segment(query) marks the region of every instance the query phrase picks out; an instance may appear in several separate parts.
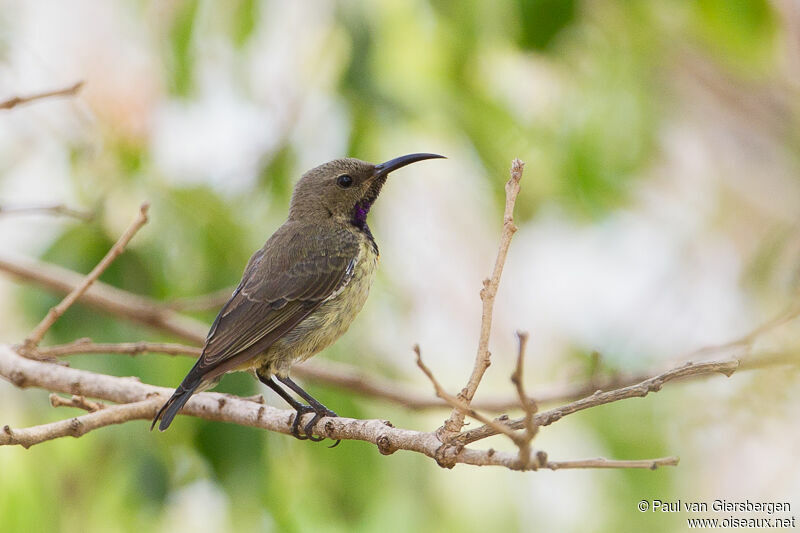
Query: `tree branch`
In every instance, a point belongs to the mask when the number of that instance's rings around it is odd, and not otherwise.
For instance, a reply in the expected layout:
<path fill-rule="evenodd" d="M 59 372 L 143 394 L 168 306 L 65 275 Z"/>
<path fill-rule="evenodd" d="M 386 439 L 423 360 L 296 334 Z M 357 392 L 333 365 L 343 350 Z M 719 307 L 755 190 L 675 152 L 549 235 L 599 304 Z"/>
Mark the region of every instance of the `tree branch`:
<path fill-rule="evenodd" d="M 69 419 L 23 429 L 12 429 L 6 424 L 0 431 L 0 445 L 20 445 L 27 448 L 40 443 L 62 437 L 71 436 L 77 438 L 93 430 L 111 425 L 124 423 L 132 420 L 152 418 L 159 405 L 158 401 L 150 399 L 137 402 L 114 406 Z"/>
<path fill-rule="evenodd" d="M 658 392 L 665 383 L 679 378 L 714 373 L 722 373 L 728 378 L 737 370 L 740 364 L 738 358 L 729 360 L 698 363 L 687 363 L 679 367 L 667 371 L 636 384 L 606 392 L 599 391 L 588 397 L 535 415 L 533 421 L 536 426 L 547 426 L 570 414 L 590 408 L 634 397 L 644 397 L 653 392 Z M 453 439 L 454 443 L 464 445 L 498 434 L 492 426 L 485 425 L 462 433 Z M 519 429 L 525 426 L 526 417 L 508 421 L 507 426 L 513 429 Z"/>
<path fill-rule="evenodd" d="M 525 164 L 518 159 L 513 159 L 511 169 L 511 175 L 505 187 L 506 199 L 502 231 L 499 248 L 491 278 L 484 280 L 480 295 L 483 305 L 479 342 L 473 370 L 466 385 L 458 395 L 468 406 L 471 402 L 486 370 L 491 365 L 491 355 L 488 349 L 492 323 L 494 303 L 511 240 L 517 229 L 513 221 L 513 213 L 516 199 L 520 189 L 520 182 Z M 442 428 L 442 435 L 453 435 L 462 429 L 464 424 L 464 413 L 458 409 L 454 409 Z"/>
<path fill-rule="evenodd" d="M 83 396 L 79 395 L 73 395 L 69 398 L 64 398 L 52 392 L 49 397 L 50 403 L 52 407 L 63 407 L 61 406 L 83 409 L 89 412 L 94 412 L 105 408 L 107 405 L 100 402 L 95 402 L 87 399 Z"/>
<path fill-rule="evenodd" d="M 525 412 L 524 421 L 524 436 L 519 439 L 517 443 L 519 450 L 519 459 L 520 463 L 525 464 L 529 462 L 531 451 L 530 444 L 538 432 L 538 427 L 534 422 L 534 416 L 538 409 L 537 404 L 528 397 L 525 391 L 524 384 L 524 365 L 525 351 L 529 334 L 518 331 L 517 334 L 519 346 L 516 366 L 514 372 L 512 373 L 511 380 L 515 387 L 518 395 L 520 404 Z"/>
<path fill-rule="evenodd" d="M 611 460 L 600 458 L 581 460 L 559 461 L 548 461 L 546 468 L 553 470 L 581 468 L 579 469 L 611 468 L 634 469 L 644 469 L 655 470 L 659 467 L 664 466 L 677 466 L 679 463 L 679 457 L 665 457 L 665 458 L 642 460 Z"/>
<path fill-rule="evenodd" d="M 89 222 L 94 218 L 94 214 L 90 212 L 72 208 L 64 204 L 55 204 L 53 205 L 8 206 L 4 206 L 0 205 L 0 215 L 37 214 L 51 214 L 68 216 Z"/>
<path fill-rule="evenodd" d="M 47 98 L 63 96 L 74 96 L 80 89 L 84 83 L 82 80 L 70 86 L 61 89 L 43 92 L 21 97 L 19 96 L 0 102 L 0 110 L 7 109 L 11 109 L 18 106 L 39 100 Z"/>

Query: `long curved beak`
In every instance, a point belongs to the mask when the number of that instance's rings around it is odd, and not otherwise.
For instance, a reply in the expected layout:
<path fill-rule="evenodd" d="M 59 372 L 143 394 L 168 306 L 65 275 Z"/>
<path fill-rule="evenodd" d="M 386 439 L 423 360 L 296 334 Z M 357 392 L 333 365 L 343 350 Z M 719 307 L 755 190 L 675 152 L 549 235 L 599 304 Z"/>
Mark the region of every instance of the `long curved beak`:
<path fill-rule="evenodd" d="M 426 153 L 416 153 L 398 157 L 377 165 L 374 167 L 373 177 L 377 177 L 386 175 L 389 173 L 412 163 L 428 159 L 441 158 L 445 158 L 444 156 L 436 154 Z"/>

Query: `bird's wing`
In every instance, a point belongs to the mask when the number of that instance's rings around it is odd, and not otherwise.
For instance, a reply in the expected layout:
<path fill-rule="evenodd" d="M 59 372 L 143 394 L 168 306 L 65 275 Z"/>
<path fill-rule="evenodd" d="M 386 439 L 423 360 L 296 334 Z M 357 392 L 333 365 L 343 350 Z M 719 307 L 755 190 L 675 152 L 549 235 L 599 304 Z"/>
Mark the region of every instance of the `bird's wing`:
<path fill-rule="evenodd" d="M 318 226 L 291 226 L 288 222 L 250 259 L 240 284 L 220 312 L 210 330 L 201 357 L 193 370 L 198 375 L 218 374 L 221 367 L 226 367 L 239 355 L 258 345 L 258 352 L 249 354 L 252 358 L 267 349 L 271 344 L 293 328 L 350 280 L 359 252 L 359 241 L 353 233 L 344 229 L 323 229 Z M 236 365 L 245 362 L 236 360 Z"/>

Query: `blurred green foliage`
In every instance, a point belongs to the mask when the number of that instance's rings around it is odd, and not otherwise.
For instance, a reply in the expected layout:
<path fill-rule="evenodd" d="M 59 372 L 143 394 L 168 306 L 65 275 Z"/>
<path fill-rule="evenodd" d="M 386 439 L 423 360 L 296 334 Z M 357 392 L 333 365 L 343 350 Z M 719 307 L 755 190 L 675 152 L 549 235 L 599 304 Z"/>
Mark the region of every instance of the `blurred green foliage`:
<path fill-rule="evenodd" d="M 348 155 L 370 159 L 391 130 L 432 131 L 470 146 L 499 204 L 510 158 L 528 160 L 528 181 L 518 206 L 522 218 L 531 218 L 544 200 L 555 201 L 579 218 L 598 218 L 626 202 L 631 186 L 655 156 L 655 136 L 670 104 L 662 92 L 664 65 L 677 48 L 695 43 L 736 75 L 757 76 L 766 74 L 777 25 L 767 0 L 668 2 L 549 0 L 441 0 L 337 2 L 333 25 L 349 42 L 344 67 L 332 90 L 346 106 L 349 125 Z M 237 531 L 509 531 L 534 529 L 516 510 L 515 495 L 500 491 L 486 496 L 485 506 L 459 506 L 441 489 L 444 473 L 427 459 L 408 453 L 382 458 L 372 446 L 349 441 L 332 450 L 241 427 L 179 417 L 171 431 L 152 439 L 140 422 L 34 448 L 0 452 L 0 511 L 4 531 L 151 531 L 167 525 L 166 513 L 182 489 L 208 479 L 221 491 Z M 288 140 L 262 161 L 258 180 L 244 193 L 226 195 L 208 185 L 171 185 L 152 177 L 147 143 L 116 142 L 110 142 L 102 167 L 95 167 L 94 156 L 75 148 L 72 159 L 77 189 L 91 205 L 109 191 L 136 197 L 144 186 L 155 201 L 147 230 L 100 279 L 113 285 L 163 300 L 209 292 L 236 283 L 248 258 L 282 217 L 298 172 L 296 150 Z M 271 3 L 248 0 L 212 4 L 182 0 L 169 9 L 162 38 L 163 71 L 172 95 L 191 100 L 197 82 L 196 57 L 209 29 L 203 24 L 218 15 L 226 19 L 225 36 L 241 51 L 270 16 Z M 663 427 L 653 420 L 652 404 L 625 403 L 577 417 L 615 457 L 650 457 L 665 454 Z M 106 212 L 94 224 L 69 226 L 44 253 L 43 259 L 86 273 L 116 239 Z M 668 493 L 672 482 L 669 472 L 613 473 L 617 505 L 605 523 L 587 524 L 583 531 L 653 529 L 654 521 L 644 521 L 634 529 L 626 520 L 643 518 L 629 506 L 650 494 Z M 156 334 L 77 305 L 49 332 L 47 342 L 60 343 L 86 336 L 103 341 L 160 340 Z M 178 384 L 190 364 L 184 359 L 151 355 L 134 358 L 115 356 L 80 359 L 81 367 L 166 385 Z M 558 76 L 561 93 L 543 102 L 541 92 L 520 87 L 532 111 L 517 109 L 501 96 L 494 61 L 502 57 L 524 75 L 527 62 L 544 65 Z M 338 390 L 322 388 L 318 397 L 349 416 L 381 417 L 429 428 L 442 417 L 421 421 L 398 409 L 362 401 Z M 58 299 L 33 288 L 25 288 L 21 300 L 32 324 Z M 259 389 L 249 375 L 227 376 L 218 390 L 251 395 Z M 43 397 L 21 407 L 32 424 L 65 415 L 46 409 Z M 480 472 L 495 487 L 502 487 L 506 472 Z M 330 357 L 347 361 L 355 357 L 342 347 L 332 347 Z M 102 185 L 89 176 L 103 168 Z M 210 322 L 213 312 L 196 315 Z"/>

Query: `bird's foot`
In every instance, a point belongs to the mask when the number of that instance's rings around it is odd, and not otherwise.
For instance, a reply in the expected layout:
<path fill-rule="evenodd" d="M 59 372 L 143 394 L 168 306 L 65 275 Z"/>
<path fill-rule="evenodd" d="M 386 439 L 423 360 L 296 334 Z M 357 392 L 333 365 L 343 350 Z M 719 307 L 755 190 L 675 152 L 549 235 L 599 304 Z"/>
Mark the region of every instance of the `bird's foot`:
<path fill-rule="evenodd" d="M 300 405 L 296 407 L 296 413 L 292 420 L 291 429 L 291 435 L 300 440 L 309 440 L 315 442 L 325 441 L 325 437 L 319 436 L 314 436 L 313 431 L 315 426 L 320 419 L 326 417 L 339 417 L 336 413 L 326 408 L 316 409 L 312 406 Z M 299 425 L 303 416 L 309 413 L 314 413 L 314 417 L 303 427 L 303 434 L 301 434 Z M 330 448 L 337 446 L 342 441 L 338 440 Z"/>
<path fill-rule="evenodd" d="M 307 440 L 311 438 L 311 436 L 306 429 L 305 431 L 306 435 L 300 435 L 299 423 L 304 414 L 315 413 L 315 420 L 316 418 L 316 411 L 311 406 L 301 405 L 295 405 L 296 412 L 292 421 L 290 434 L 299 440 Z"/>
<path fill-rule="evenodd" d="M 304 431 L 307 439 L 316 442 L 322 441 L 326 437 L 316 436 L 318 437 L 313 436 L 313 430 L 318 421 L 322 418 L 327 417 L 339 417 L 336 413 L 324 407 L 323 408 L 315 409 L 311 408 L 314 413 L 314 417 L 304 426 Z M 332 448 L 338 445 L 342 441 L 339 439 L 330 447 Z"/>

